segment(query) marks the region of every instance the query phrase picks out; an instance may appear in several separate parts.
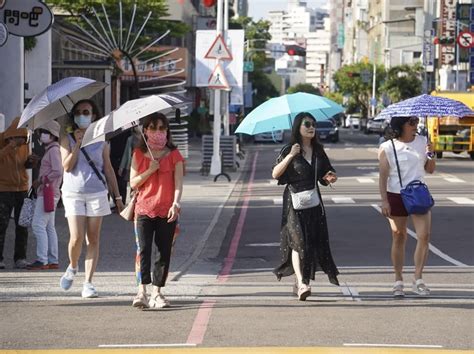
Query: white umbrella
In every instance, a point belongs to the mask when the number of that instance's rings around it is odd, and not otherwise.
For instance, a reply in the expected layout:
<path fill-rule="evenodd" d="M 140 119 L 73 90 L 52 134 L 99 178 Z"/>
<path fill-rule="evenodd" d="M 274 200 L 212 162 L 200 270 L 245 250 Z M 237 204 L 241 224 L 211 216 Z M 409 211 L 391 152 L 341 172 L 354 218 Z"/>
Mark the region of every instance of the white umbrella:
<path fill-rule="evenodd" d="M 130 128 L 139 124 L 141 119 L 153 113 L 159 112 L 165 114 L 190 102 L 184 98 L 175 94 L 159 94 L 128 101 L 108 115 L 94 122 L 87 128 L 82 141 L 82 147 L 89 145 L 93 143 L 106 140 Z"/>
<path fill-rule="evenodd" d="M 80 77 L 68 77 L 57 82 L 49 86 L 39 94 L 35 95 L 25 108 L 21 116 L 18 127 L 28 127 L 33 130 L 41 126 L 50 121 L 60 117 L 70 112 L 75 103 L 83 99 L 88 99 L 106 87 L 106 83 L 101 82 L 86 78 Z"/>

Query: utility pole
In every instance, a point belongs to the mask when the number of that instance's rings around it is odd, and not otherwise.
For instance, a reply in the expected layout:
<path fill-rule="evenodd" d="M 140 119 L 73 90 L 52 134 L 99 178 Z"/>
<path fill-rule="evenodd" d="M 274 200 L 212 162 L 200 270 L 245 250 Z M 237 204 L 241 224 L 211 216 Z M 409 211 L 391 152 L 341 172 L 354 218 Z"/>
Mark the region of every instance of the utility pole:
<path fill-rule="evenodd" d="M 223 91 L 222 93 L 224 104 L 224 135 L 228 136 L 229 134 L 230 136 L 229 115 L 229 97 L 230 91 Z M 224 12 L 223 19 L 224 25 L 223 36 L 225 44 L 228 45 L 228 39 L 229 21 L 228 17 L 229 9 L 229 0 L 224 0 Z"/>
<path fill-rule="evenodd" d="M 221 173 L 222 165 L 221 167 L 220 145 L 221 111 L 221 89 L 214 89 L 214 110 L 213 133 L 213 153 L 211 161 L 210 174 L 213 175 L 217 175 Z M 216 31 L 216 37 L 222 35 L 223 15 L 223 0 L 217 0 Z M 216 67 L 219 63 L 219 59 L 216 59 Z"/>

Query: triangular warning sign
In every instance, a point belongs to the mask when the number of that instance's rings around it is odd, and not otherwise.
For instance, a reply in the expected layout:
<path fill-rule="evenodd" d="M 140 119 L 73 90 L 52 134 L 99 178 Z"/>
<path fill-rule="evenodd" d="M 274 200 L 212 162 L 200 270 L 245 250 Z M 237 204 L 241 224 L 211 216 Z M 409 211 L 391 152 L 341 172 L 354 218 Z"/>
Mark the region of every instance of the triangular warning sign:
<path fill-rule="evenodd" d="M 205 56 L 205 58 L 210 59 L 231 60 L 233 59 L 231 52 L 230 52 L 225 43 L 223 39 L 222 35 L 219 34 L 216 38 Z"/>
<path fill-rule="evenodd" d="M 230 87 L 222 67 L 220 64 L 217 64 L 215 68 L 208 81 L 209 83 L 208 87 L 212 89 L 229 89 Z"/>

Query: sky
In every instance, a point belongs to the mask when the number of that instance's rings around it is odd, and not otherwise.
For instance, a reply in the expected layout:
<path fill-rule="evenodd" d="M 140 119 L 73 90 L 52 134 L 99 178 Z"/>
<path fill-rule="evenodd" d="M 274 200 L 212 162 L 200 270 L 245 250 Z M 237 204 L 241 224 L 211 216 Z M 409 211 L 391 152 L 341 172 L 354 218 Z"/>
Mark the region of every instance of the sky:
<path fill-rule="evenodd" d="M 266 19 L 268 11 L 277 10 L 287 10 L 287 0 L 248 0 L 249 8 L 249 17 L 252 17 L 256 22 L 261 18 Z M 308 7 L 321 7 L 327 4 L 331 0 L 307 0 Z"/>

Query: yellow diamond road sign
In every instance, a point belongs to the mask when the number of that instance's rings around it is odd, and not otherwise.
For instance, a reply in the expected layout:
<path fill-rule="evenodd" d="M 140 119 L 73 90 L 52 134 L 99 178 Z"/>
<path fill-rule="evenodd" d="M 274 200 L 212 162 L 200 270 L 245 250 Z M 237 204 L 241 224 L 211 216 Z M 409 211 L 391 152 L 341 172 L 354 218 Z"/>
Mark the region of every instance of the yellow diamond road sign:
<path fill-rule="evenodd" d="M 219 34 L 216 38 L 204 58 L 211 59 L 228 60 L 232 60 L 233 58 L 231 53 L 227 47 L 223 39 L 222 35 Z"/>

